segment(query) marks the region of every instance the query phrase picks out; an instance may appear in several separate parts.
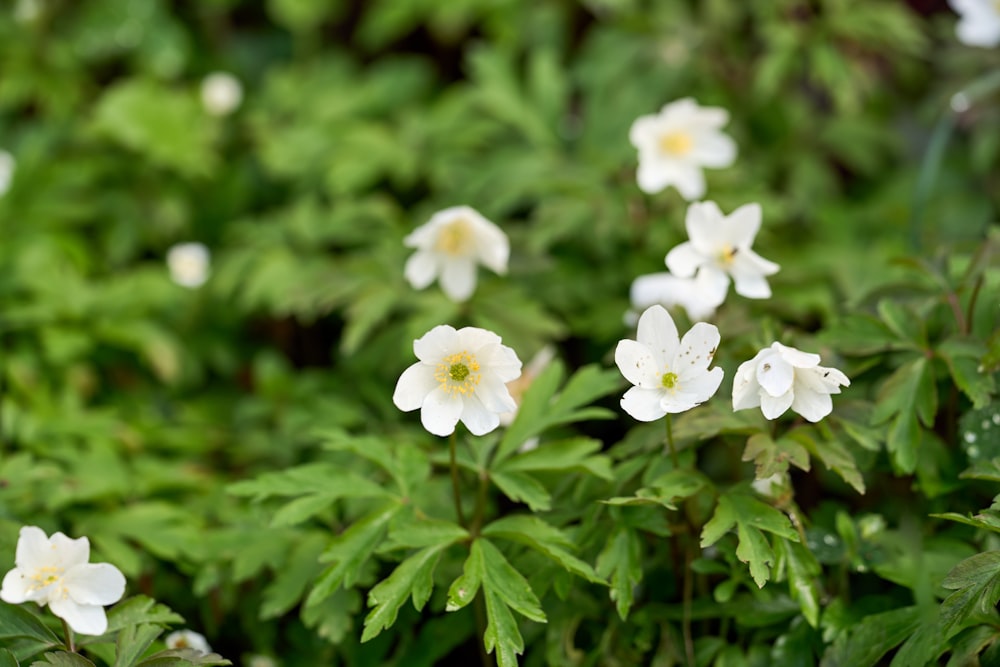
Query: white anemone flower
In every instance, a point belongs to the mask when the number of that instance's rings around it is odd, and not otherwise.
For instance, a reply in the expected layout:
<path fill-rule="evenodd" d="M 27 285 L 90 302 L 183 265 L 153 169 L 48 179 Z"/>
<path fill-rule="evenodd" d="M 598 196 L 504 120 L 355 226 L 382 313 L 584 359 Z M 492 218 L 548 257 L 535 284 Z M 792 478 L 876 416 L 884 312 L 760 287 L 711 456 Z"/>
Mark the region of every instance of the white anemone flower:
<path fill-rule="evenodd" d="M 475 435 L 485 434 L 500 426 L 500 414 L 513 411 L 518 407 L 505 384 L 520 377 L 522 364 L 513 350 L 503 345 L 500 337 L 492 332 L 477 327 L 467 327 L 457 330 L 447 325 L 439 325 L 414 342 L 414 352 L 419 361 L 405 370 L 398 380 L 393 396 L 394 404 L 403 411 L 421 410 L 421 422 L 430 433 L 441 436 L 451 435 L 459 420 Z"/>
<path fill-rule="evenodd" d="M 180 630 L 172 632 L 165 637 L 165 644 L 168 649 L 192 649 L 203 654 L 209 654 L 212 650 L 205 636 L 189 629 Z"/>
<path fill-rule="evenodd" d="M 458 205 L 435 213 L 428 222 L 416 229 L 405 238 L 404 245 L 418 250 L 407 260 L 404 271 L 405 277 L 415 289 L 424 289 L 439 277 L 442 290 L 452 300 L 458 302 L 466 301 L 474 292 L 477 281 L 477 264 L 482 264 L 501 275 L 506 274 L 510 250 L 508 238 L 502 230 L 471 207 Z"/>
<path fill-rule="evenodd" d="M 761 299 L 771 297 L 771 290 L 766 278 L 781 269 L 778 265 L 757 255 L 751 248 L 761 224 L 761 206 L 753 202 L 740 207 L 726 217 L 713 201 L 692 203 L 687 210 L 685 222 L 689 240 L 673 248 L 664 258 L 669 271 L 683 278 L 697 277 L 706 292 L 714 295 L 720 304 L 725 299 L 731 276 L 737 293 L 748 298 Z"/>
<path fill-rule="evenodd" d="M 656 303 L 668 308 L 683 307 L 691 321 L 705 321 L 713 317 L 722 301 L 717 293 L 700 275 L 694 278 L 682 278 L 667 272 L 641 275 L 633 281 L 630 290 L 630 299 L 632 307 L 637 311 L 641 311 Z"/>
<path fill-rule="evenodd" d="M 1000 44 L 1000 3 L 995 0 L 949 0 L 949 4 L 960 17 L 956 27 L 956 37 L 964 44 L 971 46 L 990 48 Z"/>
<path fill-rule="evenodd" d="M 181 286 L 193 289 L 199 287 L 205 283 L 209 277 L 211 256 L 207 247 L 203 244 L 195 242 L 174 245 L 167 252 L 167 264 L 172 281 Z"/>
<path fill-rule="evenodd" d="M 205 77 L 202 81 L 200 90 L 202 105 L 208 114 L 219 117 L 228 115 L 235 111 L 242 103 L 243 95 L 242 83 L 233 75 L 226 72 L 213 72 Z"/>
<path fill-rule="evenodd" d="M 0 197 L 6 194 L 9 189 L 12 182 L 16 164 L 15 158 L 7 151 L 0 149 Z"/>
<path fill-rule="evenodd" d="M 107 630 L 107 619 L 103 606 L 112 604 L 121 599 L 125 589 L 125 577 L 118 568 L 108 563 L 89 563 L 90 549 L 89 540 L 85 537 L 71 539 L 59 531 L 48 538 L 43 530 L 34 526 L 26 526 L 21 528 L 16 550 L 15 567 L 4 576 L 0 590 L 0 599 L 13 604 L 34 601 L 40 606 L 48 605 L 54 614 L 65 621 L 73 631 L 85 635 L 101 635 Z"/>
<path fill-rule="evenodd" d="M 819 366 L 821 359 L 818 354 L 806 353 L 776 342 L 769 347 L 760 350 L 754 358 L 741 364 L 735 375 L 733 393 L 733 411 L 759 407 L 766 418 L 772 421 L 790 408 L 810 422 L 817 422 L 832 412 L 832 394 L 840 394 L 840 386 L 850 386 L 850 380 L 838 369 Z"/>
<path fill-rule="evenodd" d="M 695 200 L 704 196 L 706 188 L 702 167 L 721 168 L 730 166 L 734 162 L 737 152 L 736 143 L 720 130 L 728 122 L 729 114 L 725 109 L 714 107 L 701 107 L 692 98 L 684 98 L 664 106 L 658 114 L 641 116 L 633 122 L 629 134 L 630 141 L 638 150 L 637 182 L 641 190 L 650 194 L 656 193 L 673 184 L 686 200 Z"/>
<path fill-rule="evenodd" d="M 670 413 L 684 412 L 708 400 L 717 390 L 723 378 L 723 370 L 718 367 L 708 370 L 720 341 L 719 331 L 714 325 L 702 322 L 696 323 L 680 340 L 677 328 L 668 312 L 661 305 L 652 305 L 639 318 L 636 341 L 626 339 L 619 342 L 615 352 L 615 361 L 622 374 L 634 386 L 627 391 L 621 401 L 622 408 L 635 419 L 646 422 L 655 421 Z"/>

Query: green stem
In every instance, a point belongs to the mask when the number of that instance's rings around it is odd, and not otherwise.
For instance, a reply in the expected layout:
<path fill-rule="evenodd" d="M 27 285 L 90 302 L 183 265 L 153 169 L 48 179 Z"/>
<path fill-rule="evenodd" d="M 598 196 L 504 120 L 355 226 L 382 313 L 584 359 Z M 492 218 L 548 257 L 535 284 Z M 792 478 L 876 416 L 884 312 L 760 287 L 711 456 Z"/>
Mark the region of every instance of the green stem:
<path fill-rule="evenodd" d="M 665 418 L 666 432 L 666 438 L 670 453 L 672 462 L 675 469 L 679 469 L 680 467 L 679 458 L 676 450 L 672 430 L 672 414 L 668 413 Z"/>
<path fill-rule="evenodd" d="M 464 528 L 468 527 L 466 523 L 462 509 L 458 469 L 456 457 L 456 451 L 457 447 L 456 442 L 457 438 L 455 430 L 449 437 L 450 457 L 450 468 L 452 484 L 453 499 L 459 524 Z"/>
<path fill-rule="evenodd" d="M 479 481 L 478 490 L 472 523 L 470 529 L 473 538 L 478 537 L 485 519 L 485 514 L 488 497 L 488 476 L 485 470 L 479 471 Z"/>
<path fill-rule="evenodd" d="M 60 619 L 63 627 L 66 640 L 66 646 L 69 652 L 74 653 L 77 651 L 75 645 L 72 631 L 65 619 Z"/>

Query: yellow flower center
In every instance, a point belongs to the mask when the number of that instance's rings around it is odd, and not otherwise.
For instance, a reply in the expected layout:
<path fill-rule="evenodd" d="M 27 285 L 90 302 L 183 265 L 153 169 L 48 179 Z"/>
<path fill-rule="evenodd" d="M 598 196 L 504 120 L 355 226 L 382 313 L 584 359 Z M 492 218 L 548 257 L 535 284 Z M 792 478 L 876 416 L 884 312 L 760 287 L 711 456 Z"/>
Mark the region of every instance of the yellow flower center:
<path fill-rule="evenodd" d="M 36 569 L 30 578 L 32 582 L 28 591 L 36 591 L 56 583 L 62 579 L 64 573 L 63 569 L 53 566 L 44 566 Z"/>
<path fill-rule="evenodd" d="M 481 379 L 479 362 L 474 357 L 466 351 L 447 356 L 437 365 L 434 377 L 449 394 L 457 393 L 464 395 L 472 394 Z"/>
<path fill-rule="evenodd" d="M 678 375 L 672 372 L 667 372 L 662 375 L 661 382 L 663 387 L 668 389 L 672 389 L 676 387 L 678 380 Z"/>
<path fill-rule="evenodd" d="M 471 231 L 469 222 L 463 218 L 459 218 L 445 226 L 439 231 L 435 244 L 435 249 L 442 253 L 454 256 L 468 254 L 470 244 L 473 240 L 472 229 Z"/>
<path fill-rule="evenodd" d="M 738 251 L 738 248 L 734 248 L 727 244 L 723 248 L 719 255 L 719 259 L 721 263 L 726 264 L 731 264 Z"/>
<path fill-rule="evenodd" d="M 681 157 L 690 152 L 693 147 L 693 141 L 690 135 L 684 132 L 672 132 L 666 134 L 659 139 L 659 146 L 662 151 L 667 154 L 676 157 Z"/>

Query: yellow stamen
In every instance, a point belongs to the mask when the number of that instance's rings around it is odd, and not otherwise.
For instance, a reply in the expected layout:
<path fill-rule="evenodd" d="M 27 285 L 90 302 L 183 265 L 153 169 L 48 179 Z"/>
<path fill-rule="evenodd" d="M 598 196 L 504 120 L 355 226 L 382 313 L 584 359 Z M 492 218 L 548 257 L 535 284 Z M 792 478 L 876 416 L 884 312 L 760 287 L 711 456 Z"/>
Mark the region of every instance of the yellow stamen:
<path fill-rule="evenodd" d="M 667 154 L 676 157 L 681 157 L 690 152 L 693 147 L 693 141 L 690 135 L 684 132 L 673 132 L 663 135 L 659 140 L 659 146 L 662 151 Z"/>
<path fill-rule="evenodd" d="M 472 394 L 481 379 L 479 362 L 474 357 L 466 351 L 446 356 L 436 367 L 434 377 L 449 394 L 457 393 L 464 395 Z"/>
<path fill-rule="evenodd" d="M 442 228 L 438 234 L 435 244 L 435 249 L 440 252 L 453 256 L 467 254 L 473 238 L 469 223 L 463 218 L 459 218 Z"/>
<path fill-rule="evenodd" d="M 724 264 L 730 264 L 734 259 L 738 251 L 738 249 L 731 246 L 727 244 L 723 248 L 719 255 L 719 260 Z"/>
<path fill-rule="evenodd" d="M 671 389 L 675 388 L 678 380 L 677 374 L 671 372 L 667 372 L 662 375 L 661 383 L 664 388 Z"/>

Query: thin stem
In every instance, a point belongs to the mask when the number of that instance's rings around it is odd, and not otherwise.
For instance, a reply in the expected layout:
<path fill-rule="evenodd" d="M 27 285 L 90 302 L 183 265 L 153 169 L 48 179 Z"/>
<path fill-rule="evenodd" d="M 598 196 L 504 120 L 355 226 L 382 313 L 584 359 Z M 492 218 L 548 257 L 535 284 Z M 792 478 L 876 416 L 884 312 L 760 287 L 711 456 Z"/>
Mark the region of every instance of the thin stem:
<path fill-rule="evenodd" d="M 456 457 L 456 451 L 457 447 L 456 443 L 457 437 L 455 432 L 453 431 L 449 438 L 450 458 L 450 468 L 454 503 L 459 524 L 464 528 L 468 527 L 465 520 L 462 508 L 458 469 Z"/>
<path fill-rule="evenodd" d="M 673 465 L 676 470 L 680 467 L 679 458 L 675 446 L 672 430 L 672 416 L 669 412 L 665 417 L 666 431 L 666 437 Z"/>
<path fill-rule="evenodd" d="M 472 522 L 470 529 L 473 538 L 478 537 L 485 519 L 485 513 L 488 497 L 488 476 L 484 470 L 479 471 L 479 482 L 477 495 Z"/>
<path fill-rule="evenodd" d="M 981 273 L 977 278 L 973 286 L 973 289 L 968 303 L 966 320 L 967 332 L 971 332 L 973 326 L 975 310 L 975 306 L 982 286 L 984 281 L 984 277 Z"/>
<path fill-rule="evenodd" d="M 964 313 L 962 311 L 957 294 L 954 292 L 948 292 L 946 299 L 953 312 L 959 331 L 962 335 L 967 335 L 969 331 Z"/>
<path fill-rule="evenodd" d="M 685 563 L 683 581 L 683 607 L 682 630 L 687 665 L 691 667 L 696 666 L 691 625 L 693 589 L 693 578 L 691 565 L 692 561 L 692 549 L 689 541 L 685 547 Z"/>
<path fill-rule="evenodd" d="M 76 650 L 72 631 L 69 626 L 65 619 L 60 619 L 63 627 L 66 640 L 66 645 L 69 651 L 75 654 Z"/>
<path fill-rule="evenodd" d="M 485 595 L 482 591 L 477 597 L 473 604 L 478 638 L 477 645 L 479 652 L 482 667 L 494 667 L 494 663 L 491 659 L 485 648 L 485 634 L 487 625 L 485 615 Z"/>

